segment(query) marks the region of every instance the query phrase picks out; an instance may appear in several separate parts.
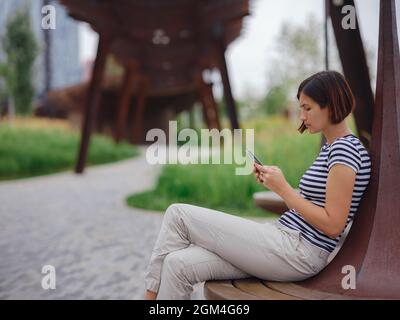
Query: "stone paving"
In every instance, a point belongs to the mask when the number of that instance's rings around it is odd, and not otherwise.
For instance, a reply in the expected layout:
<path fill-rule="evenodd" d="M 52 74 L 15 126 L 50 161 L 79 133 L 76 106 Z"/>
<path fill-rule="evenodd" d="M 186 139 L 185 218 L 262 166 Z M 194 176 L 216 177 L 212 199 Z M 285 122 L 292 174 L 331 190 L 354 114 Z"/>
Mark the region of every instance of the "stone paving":
<path fill-rule="evenodd" d="M 0 188 L 0 299 L 142 299 L 144 288 L 143 282 L 145 269 L 162 222 L 162 214 L 130 208 L 125 204 L 125 197 L 130 193 L 151 189 L 154 185 L 161 168 L 160 166 L 150 166 L 141 155 L 140 157 L 111 164 L 86 168 L 84 175 L 77 175 L 71 172 L 26 179 L 1 182 Z M 44 275 L 41 268 L 46 265 L 53 265 L 56 271 L 56 289 L 44 290 L 41 285 Z M 203 299 L 201 283 L 195 289 L 192 299 Z"/>
<path fill-rule="evenodd" d="M 128 193 L 150 189 L 154 184 L 160 167 L 148 165 L 143 156 L 109 165 L 89 167 L 81 177 L 70 172 L 34 178 L 4 182 L 0 183 L 0 299 L 141 299 L 143 292 L 143 280 L 145 268 L 162 221 L 162 215 L 158 213 L 132 209 L 126 206 L 125 198 Z M 44 265 L 53 265 L 56 270 L 56 289 L 44 290 L 41 285 L 44 276 L 41 272 Z"/>

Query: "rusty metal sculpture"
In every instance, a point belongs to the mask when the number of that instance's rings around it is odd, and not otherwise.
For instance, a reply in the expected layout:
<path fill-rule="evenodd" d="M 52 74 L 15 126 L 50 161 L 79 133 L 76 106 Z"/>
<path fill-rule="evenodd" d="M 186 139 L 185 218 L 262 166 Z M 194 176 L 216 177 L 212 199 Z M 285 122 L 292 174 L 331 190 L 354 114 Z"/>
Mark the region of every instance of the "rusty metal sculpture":
<path fill-rule="evenodd" d="M 346 296 L 372 298 L 400 298 L 400 232 L 398 228 L 400 221 L 400 199 L 398 195 L 400 188 L 400 63 L 395 4 L 395 0 L 380 0 L 380 24 L 379 49 L 375 109 L 374 107 L 371 150 L 372 168 L 372 177 L 367 191 L 360 205 L 355 221 L 343 246 L 333 261 L 319 275 L 300 284 L 306 288 L 327 292 L 336 293 Z M 356 289 L 345 290 L 341 285 L 342 276 L 342 267 L 346 265 L 353 265 L 357 272 Z"/>
<path fill-rule="evenodd" d="M 120 91 L 115 139 L 120 141 L 128 113 L 128 109 L 134 88 L 136 85 L 137 99 L 132 133 L 134 142 L 140 141 L 146 98 L 150 96 L 170 95 L 194 91 L 203 105 L 204 117 L 209 128 L 220 128 L 216 102 L 212 93 L 212 84 L 204 82 L 202 71 L 216 68 L 220 70 L 224 89 L 224 96 L 232 128 L 238 128 L 239 124 L 234 100 L 232 95 L 225 57 L 225 50 L 228 44 L 239 36 L 242 26 L 242 18 L 249 14 L 248 0 L 116 0 L 112 1 L 92 0 L 61 0 L 72 17 L 89 23 L 99 35 L 98 49 L 91 81 L 88 91 L 79 155 L 75 171 L 79 173 L 83 172 L 93 120 L 96 116 L 101 92 L 101 85 L 107 54 L 112 53 L 125 70 L 124 80 Z"/>
<path fill-rule="evenodd" d="M 373 110 L 373 119 L 371 144 L 372 174 L 370 182 L 359 208 L 352 227 L 341 249 L 328 266 L 319 274 L 302 282 L 292 283 L 281 283 L 265 281 L 249 280 L 234 280 L 230 283 L 226 282 L 206 282 L 205 293 L 206 298 L 228 299 L 400 299 L 400 232 L 398 227 L 400 223 L 400 198 L 397 193 L 400 188 L 400 62 L 395 5 L 395 0 L 380 0 L 379 52 L 375 106 Z M 342 285 L 344 276 L 342 272 L 344 266 L 353 266 L 356 273 L 356 288 L 347 288 Z"/>
<path fill-rule="evenodd" d="M 354 7 L 354 0 L 343 0 L 340 5 L 334 4 L 338 1 L 329 0 L 325 0 L 328 14 L 331 18 L 334 33 L 344 74 L 350 85 L 354 94 L 356 101 L 356 108 L 353 115 L 354 115 L 359 137 L 367 149 L 370 148 L 372 128 L 372 116 L 374 100 L 366 57 L 361 37 L 359 25 L 356 17 L 356 29 L 343 29 L 342 24 L 343 15 L 342 8 L 346 6 Z"/>

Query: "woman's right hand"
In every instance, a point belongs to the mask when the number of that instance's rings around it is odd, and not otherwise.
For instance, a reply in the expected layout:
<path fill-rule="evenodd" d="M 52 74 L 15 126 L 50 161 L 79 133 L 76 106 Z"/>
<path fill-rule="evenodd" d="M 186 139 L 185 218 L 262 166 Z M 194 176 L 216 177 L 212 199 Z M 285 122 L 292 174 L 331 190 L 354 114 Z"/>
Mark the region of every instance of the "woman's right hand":
<path fill-rule="evenodd" d="M 264 182 L 262 179 L 262 177 L 260 172 L 257 168 L 255 164 L 253 164 L 253 172 L 257 182 L 261 184 L 265 183 Z"/>

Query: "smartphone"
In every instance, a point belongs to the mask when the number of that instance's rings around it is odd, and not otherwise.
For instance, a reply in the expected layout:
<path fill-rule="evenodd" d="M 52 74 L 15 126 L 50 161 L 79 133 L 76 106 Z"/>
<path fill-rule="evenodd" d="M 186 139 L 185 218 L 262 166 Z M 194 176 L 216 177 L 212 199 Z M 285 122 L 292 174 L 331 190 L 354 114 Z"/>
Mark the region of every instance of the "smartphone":
<path fill-rule="evenodd" d="M 246 149 L 248 155 L 253 161 L 262 166 L 263 166 L 263 165 L 259 159 L 248 149 Z"/>

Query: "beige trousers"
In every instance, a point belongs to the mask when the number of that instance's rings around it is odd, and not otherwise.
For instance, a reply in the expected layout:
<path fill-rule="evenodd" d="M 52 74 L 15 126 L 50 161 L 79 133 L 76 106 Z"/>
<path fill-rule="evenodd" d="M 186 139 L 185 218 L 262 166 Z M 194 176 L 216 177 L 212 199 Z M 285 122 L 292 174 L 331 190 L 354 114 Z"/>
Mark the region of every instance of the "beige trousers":
<path fill-rule="evenodd" d="M 145 277 L 145 286 L 147 290 L 158 292 L 157 299 L 190 299 L 194 284 L 208 280 L 215 280 L 238 279 L 250 277 L 273 281 L 296 281 L 303 280 L 320 272 L 328 263 L 329 253 L 307 242 L 301 237 L 301 233 L 286 227 L 275 221 L 261 223 L 206 208 L 184 204 L 173 204 L 166 210 L 161 229 L 150 259 Z"/>

